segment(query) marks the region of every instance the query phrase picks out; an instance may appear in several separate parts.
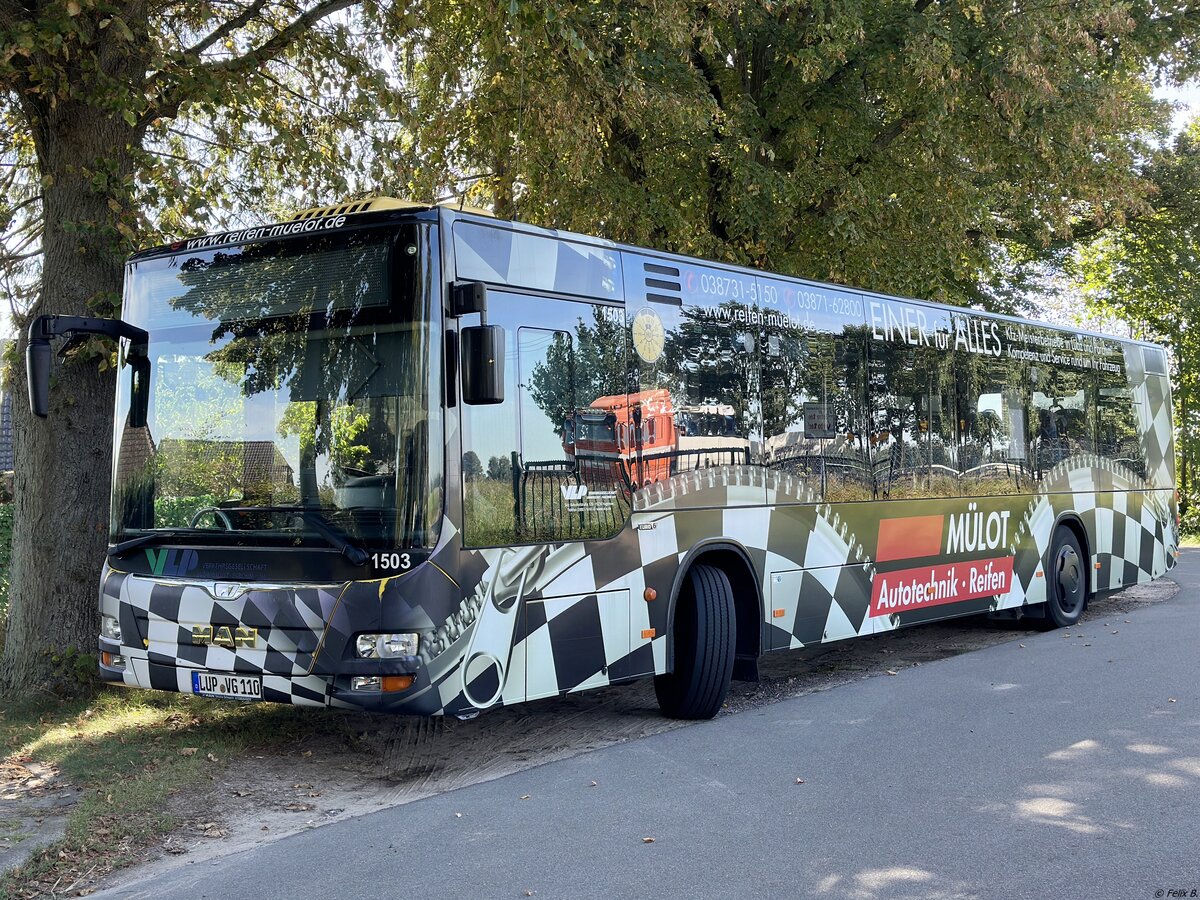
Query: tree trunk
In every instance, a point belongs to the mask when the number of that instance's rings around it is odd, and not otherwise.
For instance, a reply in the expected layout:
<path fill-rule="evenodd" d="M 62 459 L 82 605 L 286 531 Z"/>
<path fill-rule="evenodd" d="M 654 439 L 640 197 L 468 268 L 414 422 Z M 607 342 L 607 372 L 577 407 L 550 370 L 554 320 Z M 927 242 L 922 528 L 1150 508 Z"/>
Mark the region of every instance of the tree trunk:
<path fill-rule="evenodd" d="M 4 651 L 0 666 L 0 694 L 27 694 L 93 674 L 98 631 L 98 581 L 106 550 L 109 519 L 114 378 L 111 367 L 101 371 L 95 358 L 55 366 L 49 419 L 35 419 L 24 402 L 14 402 L 15 472 L 15 507 L 9 617 Z M 107 302 L 120 296 L 123 254 L 117 229 L 123 198 L 134 177 L 133 147 L 140 147 L 140 131 L 113 114 L 82 102 L 60 99 L 54 104 L 23 96 L 45 185 L 42 287 L 31 314 L 111 315 Z M 18 341 L 19 360 L 13 371 L 14 389 L 21 393 L 25 384 L 24 333 Z M 86 657 L 72 663 L 71 648 Z"/>

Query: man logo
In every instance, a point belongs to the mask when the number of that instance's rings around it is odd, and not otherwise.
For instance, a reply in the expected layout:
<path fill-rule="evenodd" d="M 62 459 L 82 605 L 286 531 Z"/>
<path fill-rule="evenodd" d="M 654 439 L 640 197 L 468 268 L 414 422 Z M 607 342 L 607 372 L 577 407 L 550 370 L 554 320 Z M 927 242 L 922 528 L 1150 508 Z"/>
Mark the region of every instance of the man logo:
<path fill-rule="evenodd" d="M 588 494 L 588 486 L 583 484 L 575 485 L 569 485 L 565 484 L 561 486 L 561 491 L 564 499 L 568 501 L 582 501 Z"/>
<path fill-rule="evenodd" d="M 203 625 L 194 625 L 192 629 L 192 644 L 201 646 L 214 645 L 234 649 L 238 647 L 255 647 L 258 642 L 258 629 L 251 627 L 238 627 Z"/>

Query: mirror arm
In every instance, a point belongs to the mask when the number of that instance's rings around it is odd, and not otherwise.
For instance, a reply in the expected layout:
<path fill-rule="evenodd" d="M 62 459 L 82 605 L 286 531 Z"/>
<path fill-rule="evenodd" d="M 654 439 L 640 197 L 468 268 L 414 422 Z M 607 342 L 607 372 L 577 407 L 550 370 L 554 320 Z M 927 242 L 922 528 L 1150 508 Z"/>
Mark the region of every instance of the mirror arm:
<path fill-rule="evenodd" d="M 145 343 L 148 339 L 148 334 L 145 330 L 126 322 L 115 319 L 59 315 L 38 316 L 29 326 L 28 335 L 29 341 L 48 341 L 55 337 L 78 334 L 92 334 L 106 336 L 116 339 L 124 337 L 136 343 Z"/>
<path fill-rule="evenodd" d="M 105 336 L 115 339 L 128 338 L 135 343 L 144 344 L 148 341 L 148 334 L 145 330 L 123 321 L 115 319 L 58 315 L 37 316 L 29 325 L 26 351 L 28 388 L 31 411 L 40 418 L 46 418 L 49 408 L 49 380 L 51 365 L 51 340 L 57 337 L 90 334 Z M 143 370 L 143 376 L 149 373 Z"/>

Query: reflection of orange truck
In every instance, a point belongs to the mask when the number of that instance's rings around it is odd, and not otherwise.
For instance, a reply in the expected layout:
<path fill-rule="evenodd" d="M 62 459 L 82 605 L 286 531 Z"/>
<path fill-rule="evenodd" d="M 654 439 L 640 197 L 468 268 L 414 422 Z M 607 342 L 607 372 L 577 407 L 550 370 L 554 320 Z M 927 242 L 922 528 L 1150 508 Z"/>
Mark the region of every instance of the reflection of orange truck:
<path fill-rule="evenodd" d="M 726 404 L 707 404 L 674 406 L 668 389 L 654 389 L 633 394 L 599 397 L 588 408 L 577 410 L 573 419 L 566 424 L 564 445 L 568 454 L 576 458 L 578 471 L 591 477 L 613 477 L 615 467 L 620 465 L 628 475 L 631 485 L 640 487 L 666 479 L 674 472 L 731 463 L 749 448 L 748 440 L 738 435 L 733 407 Z"/>
<path fill-rule="evenodd" d="M 599 474 L 602 468 L 609 478 L 618 463 L 628 474 L 629 480 L 636 488 L 668 478 L 671 472 L 671 459 L 668 452 L 676 449 L 676 431 L 670 393 L 665 389 L 655 389 L 628 395 L 622 394 L 596 398 L 587 409 L 578 409 L 564 432 L 564 444 L 567 454 L 575 457 L 580 474 Z"/>

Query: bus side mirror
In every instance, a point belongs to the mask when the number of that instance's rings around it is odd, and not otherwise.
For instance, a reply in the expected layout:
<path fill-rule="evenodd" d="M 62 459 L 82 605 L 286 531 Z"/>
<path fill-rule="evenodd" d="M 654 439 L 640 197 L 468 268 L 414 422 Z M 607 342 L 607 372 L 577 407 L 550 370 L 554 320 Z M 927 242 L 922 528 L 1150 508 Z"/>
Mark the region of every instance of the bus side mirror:
<path fill-rule="evenodd" d="M 101 318 L 60 315 L 44 315 L 36 318 L 29 325 L 26 355 L 27 377 L 31 411 L 40 418 L 46 418 L 49 411 L 49 380 L 52 358 L 51 339 L 57 337 L 73 337 L 85 334 L 102 335 L 113 339 L 128 338 L 136 344 L 145 344 L 149 338 L 147 332 L 141 328 L 119 320 Z M 139 389 L 134 404 L 141 404 L 140 416 L 144 425 L 148 393 L 149 360 L 143 357 L 137 384 Z M 139 415 L 135 408 L 131 416 Z"/>
<path fill-rule="evenodd" d="M 49 410 L 49 386 L 52 357 L 52 352 L 49 340 L 42 338 L 31 338 L 28 343 L 26 353 L 27 378 L 30 407 L 32 412 L 40 418 L 47 418 Z"/>
<path fill-rule="evenodd" d="M 505 333 L 503 327 L 494 325 L 482 325 L 463 328 L 460 333 L 463 401 L 469 405 L 501 404 L 504 399 Z"/>

